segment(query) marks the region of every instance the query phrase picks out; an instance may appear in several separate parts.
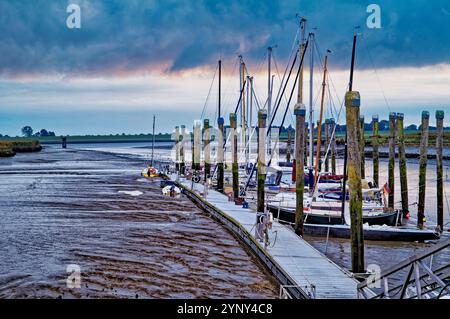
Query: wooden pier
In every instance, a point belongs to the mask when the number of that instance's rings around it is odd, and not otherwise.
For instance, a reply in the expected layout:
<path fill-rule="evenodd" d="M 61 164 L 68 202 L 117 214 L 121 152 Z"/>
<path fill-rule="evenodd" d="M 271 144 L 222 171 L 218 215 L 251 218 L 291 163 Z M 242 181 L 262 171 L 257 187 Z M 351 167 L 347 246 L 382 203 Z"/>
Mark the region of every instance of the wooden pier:
<path fill-rule="evenodd" d="M 252 250 L 279 281 L 283 290 L 292 298 L 305 299 L 313 298 L 322 299 L 354 299 L 358 298 L 357 286 L 359 282 L 347 271 L 341 268 L 297 235 L 290 228 L 275 221 L 269 234 L 271 243 L 266 247 L 255 236 L 256 212 L 250 209 L 243 208 L 230 201 L 227 196 L 212 189 L 207 190 L 206 200 L 204 196 L 205 186 L 201 184 L 196 184 L 191 181 L 180 178 L 177 182 L 178 186 L 184 189 L 187 196 L 209 213 L 237 236 Z M 372 291 L 368 289 L 364 293 L 371 295 Z"/>

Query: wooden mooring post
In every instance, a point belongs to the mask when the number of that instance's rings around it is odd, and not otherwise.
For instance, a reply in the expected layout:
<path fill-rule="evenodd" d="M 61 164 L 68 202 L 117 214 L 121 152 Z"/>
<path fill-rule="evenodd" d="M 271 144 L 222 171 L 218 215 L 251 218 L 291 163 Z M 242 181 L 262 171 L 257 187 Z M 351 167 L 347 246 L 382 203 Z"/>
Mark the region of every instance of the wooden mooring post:
<path fill-rule="evenodd" d="M 237 115 L 234 113 L 230 113 L 230 132 L 231 136 L 230 138 L 232 146 L 232 179 L 233 197 L 238 200 L 239 197 L 239 183 L 238 160 L 238 151 L 237 128 Z"/>
<path fill-rule="evenodd" d="M 65 149 L 67 148 L 67 137 L 62 137 L 62 148 Z"/>
<path fill-rule="evenodd" d="M 180 153 L 180 173 L 181 175 L 185 175 L 185 143 L 187 136 L 186 130 L 186 126 L 185 125 L 181 125 L 181 134 Z"/>
<path fill-rule="evenodd" d="M 391 112 L 389 116 L 389 129 L 390 133 L 389 138 L 389 151 L 388 174 L 388 185 L 389 187 L 388 206 L 390 209 L 394 209 L 394 203 L 395 195 L 394 197 L 395 179 L 394 171 L 395 167 L 395 155 L 396 133 L 396 112 Z"/>
<path fill-rule="evenodd" d="M 360 139 L 360 148 L 361 154 L 360 152 L 361 158 L 361 178 L 364 179 L 365 179 L 365 138 L 364 134 L 365 128 L 364 120 L 365 120 L 364 116 L 360 116 L 359 120 L 360 122 L 359 141 Z"/>
<path fill-rule="evenodd" d="M 223 148 L 224 140 L 224 120 L 221 116 L 218 119 L 218 125 L 219 131 L 218 129 L 217 148 L 217 189 L 219 192 L 223 192 L 224 188 L 224 146 Z"/>
<path fill-rule="evenodd" d="M 257 175 L 257 212 L 265 213 L 265 190 L 266 168 L 266 134 L 266 130 L 267 112 L 264 110 L 260 110 L 258 113 L 258 152 Z"/>
<path fill-rule="evenodd" d="M 423 111 L 422 114 L 421 132 L 420 149 L 419 172 L 419 197 L 417 215 L 417 225 L 419 229 L 423 229 L 424 224 L 425 220 L 425 201 L 426 179 L 426 173 L 427 161 L 428 149 L 429 127 L 429 111 Z"/>
<path fill-rule="evenodd" d="M 401 199 L 402 211 L 403 217 L 407 217 L 409 213 L 408 193 L 407 174 L 406 158 L 404 140 L 404 113 L 397 113 L 397 123 L 396 123 L 398 134 L 398 149 L 399 163 L 400 179 L 401 195 Z"/>
<path fill-rule="evenodd" d="M 200 170 L 201 156 L 201 140 L 202 136 L 201 131 L 201 122 L 197 120 L 194 124 L 194 134 L 193 138 L 194 142 L 193 151 L 193 168 L 196 172 Z"/>
<path fill-rule="evenodd" d="M 376 187 L 380 187 L 379 180 L 379 120 L 378 115 L 374 115 L 372 118 L 372 126 L 373 130 L 372 143 L 372 148 L 373 168 L 373 179 Z"/>
<path fill-rule="evenodd" d="M 364 261 L 363 219 L 362 212 L 362 195 L 361 172 L 361 161 L 359 132 L 360 94 L 356 91 L 348 91 L 345 97 L 346 113 L 347 135 L 348 159 L 348 174 L 349 196 L 349 206 L 351 222 L 351 247 L 352 271 L 355 273 L 363 273 L 365 268 Z"/>
<path fill-rule="evenodd" d="M 330 121 L 329 119 L 325 119 L 324 133 L 325 137 L 325 154 L 329 148 L 330 144 Z M 330 155 L 329 152 L 325 158 L 325 169 L 324 167 L 325 172 L 329 172 L 329 161 Z"/>
<path fill-rule="evenodd" d="M 437 180 L 437 222 L 440 232 L 443 232 L 444 222 L 443 192 L 443 133 L 443 129 L 444 111 L 438 110 L 436 113 L 436 158 Z"/>
<path fill-rule="evenodd" d="M 204 179 L 205 183 L 210 177 L 211 171 L 211 153 L 210 146 L 211 130 L 209 122 L 209 119 L 204 119 L 203 126 L 204 130 L 203 134 L 204 146 L 203 150 L 204 156 Z"/>
<path fill-rule="evenodd" d="M 303 227 L 304 213 L 303 209 L 304 185 L 304 174 L 305 158 L 304 156 L 306 152 L 305 148 L 306 142 L 306 138 L 305 134 L 306 130 L 305 120 L 306 114 L 306 109 L 304 104 L 298 103 L 295 107 L 294 112 L 296 120 L 295 151 L 295 157 L 296 188 L 296 200 L 295 223 L 295 231 L 299 236 L 303 236 Z"/>
<path fill-rule="evenodd" d="M 293 129 L 291 125 L 287 128 L 287 141 L 286 156 L 286 160 L 289 164 L 291 162 L 292 148 L 292 141 Z"/>
<path fill-rule="evenodd" d="M 180 130 L 179 126 L 176 126 L 175 129 L 175 137 L 174 135 L 175 143 L 175 169 L 178 174 L 180 174 L 181 169 L 180 168 Z"/>
<path fill-rule="evenodd" d="M 332 118 L 330 119 L 331 141 L 331 170 L 333 175 L 336 175 L 336 137 L 335 126 L 335 122 L 334 118 Z"/>

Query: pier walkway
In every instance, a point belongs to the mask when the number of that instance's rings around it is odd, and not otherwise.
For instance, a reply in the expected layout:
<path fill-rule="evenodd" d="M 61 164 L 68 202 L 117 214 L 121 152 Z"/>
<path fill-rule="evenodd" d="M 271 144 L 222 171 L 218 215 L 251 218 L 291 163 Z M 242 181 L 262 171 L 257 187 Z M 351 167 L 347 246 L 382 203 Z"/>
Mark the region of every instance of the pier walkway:
<path fill-rule="evenodd" d="M 208 189 L 206 201 L 201 194 L 205 191 L 203 184 L 195 184 L 192 190 L 192 182 L 184 179 L 178 179 L 178 185 L 184 188 L 188 196 L 232 231 L 252 249 L 280 282 L 284 290 L 293 298 L 312 298 L 323 299 L 327 298 L 350 299 L 358 298 L 357 288 L 358 282 L 351 274 L 334 263 L 304 240 L 295 234 L 292 229 L 275 221 L 269 234 L 270 245 L 264 249 L 264 244 L 255 239 L 255 231 L 256 215 L 255 211 L 238 206 L 228 200 L 227 196 L 214 190 Z M 366 293 L 372 295 L 372 291 L 367 289 Z"/>

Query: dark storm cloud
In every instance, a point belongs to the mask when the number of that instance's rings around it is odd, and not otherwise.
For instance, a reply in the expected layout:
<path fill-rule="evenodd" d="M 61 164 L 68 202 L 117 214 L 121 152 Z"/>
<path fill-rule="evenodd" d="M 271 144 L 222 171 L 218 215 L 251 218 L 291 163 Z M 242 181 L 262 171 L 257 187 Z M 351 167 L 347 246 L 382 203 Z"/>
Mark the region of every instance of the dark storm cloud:
<path fill-rule="evenodd" d="M 98 75 L 149 70 L 177 71 L 212 63 L 219 57 L 232 57 L 243 53 L 247 59 L 259 59 L 268 45 L 278 44 L 277 56 L 286 59 L 297 26 L 295 16 L 297 12 L 308 18 L 308 27 L 317 27 L 317 39 L 321 49 L 331 48 L 334 52 L 332 62 L 344 68 L 348 65 L 353 27 L 360 24 L 363 37 L 359 51 L 359 67 L 408 66 L 426 65 L 450 61 L 450 0 L 380 1 L 311 0 L 305 1 L 241 1 L 237 0 L 207 1 L 81 0 L 61 1 L 36 0 L 31 1 L 1 0 L 0 5 L 0 74 L 4 76 L 20 76 L 59 73 L 65 74 Z M 69 3 L 79 3 L 82 10 L 82 30 L 71 30 L 66 27 L 66 8 Z M 382 10 L 382 30 L 369 30 L 364 26 L 367 18 L 366 7 L 371 3 L 379 4 Z"/>

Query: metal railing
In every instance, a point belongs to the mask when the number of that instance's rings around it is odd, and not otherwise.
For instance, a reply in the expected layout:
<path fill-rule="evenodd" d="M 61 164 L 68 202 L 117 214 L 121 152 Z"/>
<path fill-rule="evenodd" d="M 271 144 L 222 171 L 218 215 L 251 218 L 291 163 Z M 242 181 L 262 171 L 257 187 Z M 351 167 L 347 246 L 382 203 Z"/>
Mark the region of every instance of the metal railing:
<path fill-rule="evenodd" d="M 444 240 L 444 242 L 437 244 L 423 252 L 412 256 L 400 263 L 379 274 L 372 275 L 357 286 L 359 298 L 372 299 L 433 299 L 442 298 L 445 296 L 450 296 L 450 263 L 448 257 L 450 254 L 450 239 Z M 406 277 L 402 280 L 400 284 L 389 285 L 389 276 L 398 275 L 403 271 L 407 271 Z M 433 266 L 433 261 L 438 254 L 443 254 L 444 262 L 439 265 Z M 374 287 L 378 287 L 380 291 L 373 296 L 368 296 L 364 289 L 369 288 L 373 291 Z M 428 265 L 426 259 L 430 259 Z"/>
<path fill-rule="evenodd" d="M 315 285 L 311 284 L 310 286 L 287 285 L 280 285 L 279 299 L 293 299 L 288 290 L 290 288 L 298 288 L 302 290 L 307 294 L 310 299 L 316 299 L 316 289 Z"/>

